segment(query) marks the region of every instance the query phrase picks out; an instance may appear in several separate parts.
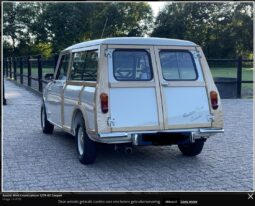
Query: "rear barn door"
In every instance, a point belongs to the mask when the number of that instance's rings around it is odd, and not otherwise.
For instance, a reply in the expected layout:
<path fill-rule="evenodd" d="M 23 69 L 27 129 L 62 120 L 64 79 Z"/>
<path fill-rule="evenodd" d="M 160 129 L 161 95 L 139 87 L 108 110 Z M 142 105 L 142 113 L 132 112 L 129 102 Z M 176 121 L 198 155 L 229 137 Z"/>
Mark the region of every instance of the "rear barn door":
<path fill-rule="evenodd" d="M 161 105 L 158 101 L 160 98 L 160 92 L 158 86 L 158 77 L 153 70 L 155 67 L 155 60 L 152 61 L 151 55 L 154 55 L 153 47 L 145 46 L 142 48 L 117 48 L 108 49 L 109 56 L 108 54 L 109 78 L 109 97 L 111 125 L 111 131 L 126 131 L 149 130 L 158 130 L 163 127 L 162 116 L 162 109 Z"/>
<path fill-rule="evenodd" d="M 184 49 L 171 49 L 171 47 L 155 47 L 155 53 L 159 77 L 164 120 L 164 129 L 175 129 L 199 127 L 207 127 L 211 126 L 210 111 L 207 95 L 206 87 L 199 61 L 199 54 L 194 50 Z"/>

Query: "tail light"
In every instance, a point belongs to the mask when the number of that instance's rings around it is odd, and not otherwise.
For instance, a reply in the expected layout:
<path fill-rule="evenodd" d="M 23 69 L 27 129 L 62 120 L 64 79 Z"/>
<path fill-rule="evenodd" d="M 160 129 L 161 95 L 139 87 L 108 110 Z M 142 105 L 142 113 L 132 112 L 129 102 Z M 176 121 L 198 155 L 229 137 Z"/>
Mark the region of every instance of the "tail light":
<path fill-rule="evenodd" d="M 101 93 L 100 96 L 101 105 L 101 109 L 102 113 L 107 113 L 108 111 L 108 95 L 105 93 Z"/>
<path fill-rule="evenodd" d="M 213 109 L 216 110 L 218 107 L 218 96 L 217 92 L 213 91 L 211 91 L 210 94 L 211 104 Z"/>

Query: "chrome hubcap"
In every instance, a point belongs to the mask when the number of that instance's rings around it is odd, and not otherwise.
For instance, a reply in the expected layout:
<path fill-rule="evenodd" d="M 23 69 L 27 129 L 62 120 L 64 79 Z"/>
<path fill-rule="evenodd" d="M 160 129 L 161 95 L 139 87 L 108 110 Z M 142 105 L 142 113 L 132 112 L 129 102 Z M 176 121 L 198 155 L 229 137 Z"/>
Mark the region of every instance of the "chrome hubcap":
<path fill-rule="evenodd" d="M 78 150 L 80 155 L 82 155 L 84 152 L 84 135 L 82 127 L 79 127 L 78 132 Z"/>

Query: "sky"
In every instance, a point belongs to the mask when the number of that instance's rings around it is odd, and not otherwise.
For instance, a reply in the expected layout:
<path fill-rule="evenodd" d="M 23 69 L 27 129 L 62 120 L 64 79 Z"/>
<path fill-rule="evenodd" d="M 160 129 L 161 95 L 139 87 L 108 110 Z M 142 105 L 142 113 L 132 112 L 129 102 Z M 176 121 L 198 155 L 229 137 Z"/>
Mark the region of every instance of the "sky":
<path fill-rule="evenodd" d="M 156 16 L 157 16 L 158 12 L 163 8 L 165 3 L 168 3 L 166 2 L 161 1 L 159 2 L 148 2 L 148 3 L 151 7 L 153 11 L 153 15 Z"/>

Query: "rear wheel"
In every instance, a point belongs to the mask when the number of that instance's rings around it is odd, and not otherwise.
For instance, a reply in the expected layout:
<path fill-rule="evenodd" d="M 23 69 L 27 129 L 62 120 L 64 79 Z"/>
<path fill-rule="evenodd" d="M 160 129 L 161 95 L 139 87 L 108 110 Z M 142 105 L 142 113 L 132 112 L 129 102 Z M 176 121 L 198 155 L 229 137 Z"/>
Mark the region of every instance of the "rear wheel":
<path fill-rule="evenodd" d="M 52 134 L 52 133 L 54 129 L 54 125 L 50 123 L 47 119 L 46 110 L 45 111 L 45 107 L 44 103 L 41 107 L 41 125 L 43 133 L 48 134 Z"/>
<path fill-rule="evenodd" d="M 81 115 L 80 115 L 77 122 L 75 136 L 76 143 L 76 147 L 78 154 L 79 161 L 83 164 L 90 164 L 94 162 L 96 158 L 96 143 L 89 138 L 86 132 L 84 121 Z"/>
<path fill-rule="evenodd" d="M 186 144 L 179 144 L 178 146 L 180 150 L 183 154 L 183 155 L 188 156 L 195 156 L 201 153 L 202 150 L 204 145 L 204 141 L 195 141 L 197 142 Z"/>

